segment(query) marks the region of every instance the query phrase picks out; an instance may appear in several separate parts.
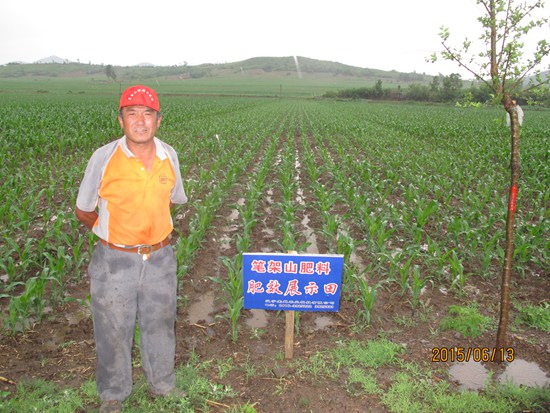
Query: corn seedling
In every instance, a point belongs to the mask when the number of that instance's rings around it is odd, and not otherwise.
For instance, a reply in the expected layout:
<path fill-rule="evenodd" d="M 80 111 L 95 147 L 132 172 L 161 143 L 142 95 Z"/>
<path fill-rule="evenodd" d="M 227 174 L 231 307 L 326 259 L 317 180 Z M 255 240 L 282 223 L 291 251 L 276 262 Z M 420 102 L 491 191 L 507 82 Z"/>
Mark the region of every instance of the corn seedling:
<path fill-rule="evenodd" d="M 370 325 L 371 321 L 371 313 L 376 301 L 377 290 L 380 286 L 380 284 L 376 284 L 369 287 L 366 279 L 362 276 L 358 276 L 354 278 L 357 282 L 358 287 L 359 295 L 356 299 L 356 304 L 361 302 L 361 307 L 358 311 L 358 316 L 359 320 L 363 322 L 367 325 Z"/>

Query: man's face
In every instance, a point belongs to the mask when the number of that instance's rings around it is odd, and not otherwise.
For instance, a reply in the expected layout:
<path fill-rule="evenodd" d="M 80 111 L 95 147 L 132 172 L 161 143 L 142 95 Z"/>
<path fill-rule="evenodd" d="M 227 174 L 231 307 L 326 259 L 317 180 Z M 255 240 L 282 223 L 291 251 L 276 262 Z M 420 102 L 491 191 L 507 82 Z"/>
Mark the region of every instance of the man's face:
<path fill-rule="evenodd" d="M 160 125 L 162 118 L 155 110 L 145 106 L 130 106 L 122 108 L 118 120 L 128 140 L 135 144 L 139 144 L 148 143 L 152 141 Z"/>

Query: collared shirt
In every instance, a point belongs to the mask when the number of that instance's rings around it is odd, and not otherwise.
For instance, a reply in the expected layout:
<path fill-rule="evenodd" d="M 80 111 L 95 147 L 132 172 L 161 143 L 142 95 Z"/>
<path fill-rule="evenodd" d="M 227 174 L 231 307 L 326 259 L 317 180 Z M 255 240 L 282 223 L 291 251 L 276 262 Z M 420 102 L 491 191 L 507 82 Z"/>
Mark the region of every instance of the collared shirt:
<path fill-rule="evenodd" d="M 173 148 L 155 137 L 156 155 L 150 172 L 128 148 L 125 136 L 120 139 L 104 146 L 95 151 L 88 163 L 79 191 L 76 204 L 78 208 L 84 211 L 92 211 L 98 208 L 98 218 L 93 228 L 93 232 L 104 240 L 115 244 L 124 245 L 155 244 L 165 239 L 173 231 L 173 224 L 170 212 L 170 202 L 181 205 L 187 201 L 181 177 L 177 155 Z"/>

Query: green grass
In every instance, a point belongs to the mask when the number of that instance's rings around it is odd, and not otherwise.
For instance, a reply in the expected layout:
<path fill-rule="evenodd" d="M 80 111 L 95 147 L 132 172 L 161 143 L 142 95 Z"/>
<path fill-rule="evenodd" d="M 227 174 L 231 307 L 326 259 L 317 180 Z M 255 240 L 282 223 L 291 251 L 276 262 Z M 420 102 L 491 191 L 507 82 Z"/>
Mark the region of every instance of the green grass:
<path fill-rule="evenodd" d="M 204 377 L 210 364 L 200 364 L 196 358 L 192 357 L 189 364 L 180 366 L 176 372 L 176 383 L 178 387 L 186 392 L 188 396 L 184 399 L 165 398 L 159 397 L 153 398 L 148 394 L 147 385 L 142 376 L 134 385 L 133 393 L 124 403 L 124 412 L 183 412 L 192 413 L 198 411 L 208 411 L 209 403 L 235 397 L 235 393 L 231 387 L 213 382 Z M 4 413 L 22 413 L 31 412 L 54 413 L 73 412 L 81 410 L 89 411 L 100 404 L 97 394 L 95 382 L 91 380 L 87 381 L 78 388 L 62 388 L 51 382 L 40 379 L 18 383 L 16 393 L 12 396 L 5 395 L 4 399 L 0 399 L 0 410 Z M 249 405 L 240 410 L 237 406 L 233 406 L 233 412 L 252 412 Z"/>
<path fill-rule="evenodd" d="M 550 332 L 550 303 L 546 302 L 537 306 L 529 304 L 523 305 L 519 307 L 519 313 L 515 321 L 533 328 L 548 332 Z"/>
<path fill-rule="evenodd" d="M 383 392 L 381 388 L 378 385 L 374 372 L 370 371 L 365 371 L 364 369 L 351 367 L 349 370 L 348 377 L 346 381 L 346 385 L 347 391 L 353 394 L 382 394 Z"/>
<path fill-rule="evenodd" d="M 335 343 L 334 349 L 316 353 L 307 360 L 295 361 L 296 373 L 300 378 L 316 382 L 323 377 L 331 382 L 338 383 L 349 393 L 355 397 L 377 396 L 391 413 L 476 413 L 480 412 L 509 413 L 530 409 L 534 412 L 543 412 L 550 402 L 550 388 L 536 388 L 520 387 L 510 383 L 501 384 L 489 380 L 483 392 L 459 391 L 449 382 L 434 376 L 431 368 L 415 363 L 401 361 L 405 351 L 405 347 L 382 338 L 363 342 L 352 340 Z M 377 372 L 382 369 L 394 372 L 388 388 L 384 390 L 380 385 Z"/>
<path fill-rule="evenodd" d="M 440 326 L 443 330 L 453 330 L 459 332 L 465 337 L 479 337 L 491 324 L 491 320 L 490 318 L 479 313 L 477 306 L 475 304 L 470 306 L 465 307 L 454 305 L 449 306 L 449 315 L 442 319 Z"/>
<path fill-rule="evenodd" d="M 362 342 L 354 340 L 336 342 L 334 349 L 318 352 L 305 359 L 289 361 L 293 373 L 280 381 L 275 390 L 283 398 L 291 383 L 298 383 L 302 380 L 313 383 L 323 380 L 333 391 L 344 390 L 353 398 L 377 397 L 391 413 L 455 413 L 483 412 L 506 413 L 527 410 L 541 413 L 550 403 L 550 389 L 521 387 L 508 383 L 502 384 L 489 381 L 483 392 L 457 391 L 451 383 L 434 376 L 431 370 L 416 363 L 401 361 L 405 348 L 384 338 Z M 187 364 L 179 366 L 176 372 L 177 386 L 189 395 L 184 399 L 168 398 L 152 398 L 147 391 L 147 386 L 142 376 L 134 385 L 133 393 L 124 403 L 124 411 L 129 413 L 154 412 L 180 412 L 215 411 L 221 406 L 227 406 L 224 411 L 232 413 L 256 413 L 254 399 L 244 404 L 231 401 L 238 396 L 231 387 L 206 378 L 213 367 L 217 367 L 219 380 L 232 371 L 238 372 L 248 367 L 222 360 L 214 366 L 212 362 L 201 362 L 193 355 Z M 96 410 L 100 404 L 97 394 L 95 384 L 91 379 L 77 388 L 62 388 L 53 383 L 41 379 L 18 383 L 15 394 L 0 393 L 0 410 L 4 413 L 20 413 L 35 412 L 52 413 Z M 380 369 L 393 372 L 386 390 L 381 387 L 377 374 Z M 267 374 L 260 366 L 254 368 L 256 376 Z M 312 400 L 302 398 L 299 403 L 305 408 Z M 244 363 L 251 365 L 248 358 Z"/>
<path fill-rule="evenodd" d="M 73 389 L 61 389 L 53 383 L 43 380 L 33 380 L 35 381 L 22 382 L 17 385 L 17 390 L 14 396 L 0 401 L 0 411 L 10 413 L 42 412 L 47 413 L 71 413 L 90 404 L 97 403 L 97 396 L 95 388 L 95 383 L 88 381 L 79 388 Z"/>
<path fill-rule="evenodd" d="M 393 378 L 392 383 L 388 391 L 381 395 L 382 403 L 393 413 L 477 413 L 481 412 L 510 413 L 521 411 L 544 412 L 550 403 L 550 393 L 549 389 L 531 388 L 521 388 L 516 386 L 495 384 L 487 387 L 483 393 L 469 391 L 457 392 L 452 390 L 448 382 L 436 380 L 428 375 L 422 377 L 414 376 L 407 372 L 399 372 Z"/>
<path fill-rule="evenodd" d="M 334 349 L 332 352 L 333 357 L 336 364 L 349 367 L 358 366 L 373 368 L 377 368 L 386 365 L 394 363 L 398 360 L 399 356 L 405 353 L 405 347 L 400 344 L 394 343 L 382 337 L 381 339 L 369 341 L 367 343 L 363 343 L 356 340 L 352 340 Z"/>

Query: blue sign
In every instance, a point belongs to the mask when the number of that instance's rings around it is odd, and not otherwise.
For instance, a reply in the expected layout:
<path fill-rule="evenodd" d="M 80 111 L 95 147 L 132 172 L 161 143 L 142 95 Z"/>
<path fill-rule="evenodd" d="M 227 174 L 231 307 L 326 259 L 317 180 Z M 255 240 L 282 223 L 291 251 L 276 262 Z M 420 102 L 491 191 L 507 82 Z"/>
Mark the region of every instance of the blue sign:
<path fill-rule="evenodd" d="M 249 309 L 310 311 L 330 311 L 335 312 L 339 310 L 341 284 L 344 261 L 343 255 L 286 254 L 268 253 L 243 253 L 244 308 Z"/>

